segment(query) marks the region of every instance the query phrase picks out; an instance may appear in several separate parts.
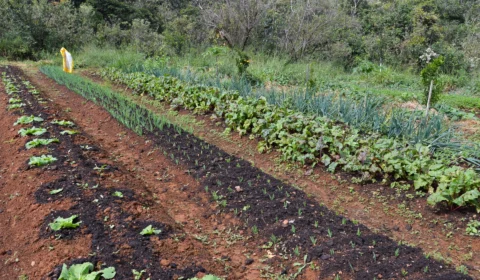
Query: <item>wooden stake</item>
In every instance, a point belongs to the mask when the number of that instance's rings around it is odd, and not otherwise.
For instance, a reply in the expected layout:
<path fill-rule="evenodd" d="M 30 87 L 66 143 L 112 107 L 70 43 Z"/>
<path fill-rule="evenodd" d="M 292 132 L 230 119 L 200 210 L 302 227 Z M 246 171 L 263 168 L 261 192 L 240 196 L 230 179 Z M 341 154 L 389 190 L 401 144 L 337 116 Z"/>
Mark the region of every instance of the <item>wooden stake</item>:
<path fill-rule="evenodd" d="M 425 116 L 428 120 L 428 115 L 430 107 L 431 98 L 433 87 L 433 81 L 432 79 L 430 85 L 429 90 L 427 104 Z"/>

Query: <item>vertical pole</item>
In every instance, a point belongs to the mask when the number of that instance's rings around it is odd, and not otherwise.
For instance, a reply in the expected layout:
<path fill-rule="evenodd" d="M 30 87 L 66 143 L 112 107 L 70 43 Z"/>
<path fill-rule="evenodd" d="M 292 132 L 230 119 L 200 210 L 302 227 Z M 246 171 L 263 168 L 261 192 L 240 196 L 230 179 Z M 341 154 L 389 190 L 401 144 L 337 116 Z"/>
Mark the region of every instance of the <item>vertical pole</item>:
<path fill-rule="evenodd" d="M 427 104 L 425 115 L 425 116 L 428 120 L 428 115 L 430 107 L 431 98 L 433 87 L 433 80 L 431 80 L 429 90 Z"/>

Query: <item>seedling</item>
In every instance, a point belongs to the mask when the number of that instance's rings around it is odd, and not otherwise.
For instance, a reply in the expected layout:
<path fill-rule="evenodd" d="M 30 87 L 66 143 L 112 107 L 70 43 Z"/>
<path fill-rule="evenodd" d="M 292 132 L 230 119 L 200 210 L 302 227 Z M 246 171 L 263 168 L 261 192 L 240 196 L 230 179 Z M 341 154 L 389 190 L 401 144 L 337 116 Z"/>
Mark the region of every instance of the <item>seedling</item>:
<path fill-rule="evenodd" d="M 12 104 L 8 105 L 8 110 L 11 110 L 20 108 L 25 106 L 25 104 L 23 103 L 15 103 L 17 104 Z"/>
<path fill-rule="evenodd" d="M 144 236 L 147 235 L 155 235 L 153 234 L 157 235 L 161 233 L 161 230 L 153 228 L 153 227 L 154 226 L 150 225 L 148 226 L 141 231 L 140 234 Z"/>
<path fill-rule="evenodd" d="M 310 239 L 313 245 L 315 246 L 317 242 L 317 240 L 314 236 L 310 236 Z"/>
<path fill-rule="evenodd" d="M 252 229 L 252 233 L 256 235 L 257 233 L 258 235 L 258 228 L 255 224 L 253 227 L 252 225 L 251 231 Z"/>
<path fill-rule="evenodd" d="M 65 130 L 59 133 L 62 135 L 74 135 L 79 133 L 78 131 L 74 130 Z"/>
<path fill-rule="evenodd" d="M 134 280 L 139 280 L 143 277 L 142 276 L 146 271 L 144 270 L 138 271 L 134 269 L 133 268 L 132 273 L 134 276 Z"/>
<path fill-rule="evenodd" d="M 62 270 L 60 276 L 57 280 L 98 280 L 101 276 L 105 279 L 112 279 L 116 276 L 115 267 L 109 267 L 99 271 L 93 272 L 95 266 L 91 263 L 87 262 L 87 263 L 73 265 L 68 269 L 66 264 L 63 264 Z"/>
<path fill-rule="evenodd" d="M 314 222 L 314 227 L 317 228 L 318 228 L 319 224 L 319 222 L 317 221 Z"/>
<path fill-rule="evenodd" d="M 395 257 L 398 257 L 399 256 L 400 248 L 398 248 L 396 249 L 394 255 L 395 253 Z"/>
<path fill-rule="evenodd" d="M 18 131 L 18 134 L 22 136 L 23 137 L 30 135 L 39 136 L 47 132 L 47 130 L 43 128 L 32 127 L 32 128 L 25 129 L 23 128 Z"/>
<path fill-rule="evenodd" d="M 57 159 L 50 155 L 43 155 L 39 157 L 33 156 L 31 157 L 29 162 L 28 164 L 32 166 L 36 166 L 39 167 L 47 165 L 57 161 Z"/>
<path fill-rule="evenodd" d="M 35 139 L 26 143 L 25 147 L 28 149 L 34 148 L 40 146 L 44 146 L 48 145 L 52 143 L 59 143 L 59 141 L 57 138 L 53 138 L 51 139 Z"/>
<path fill-rule="evenodd" d="M 357 228 L 357 236 L 359 236 L 360 238 L 361 234 L 360 228 Z"/>
<path fill-rule="evenodd" d="M 291 231 L 294 235 L 296 233 L 296 229 L 294 225 L 292 225 L 291 230 Z"/>
<path fill-rule="evenodd" d="M 75 215 L 73 215 L 67 218 L 57 217 L 54 221 L 54 222 L 49 224 L 49 227 L 54 231 L 58 231 L 62 229 L 74 229 L 79 227 L 81 223 L 81 221 L 75 223 L 74 220 L 79 216 Z"/>
<path fill-rule="evenodd" d="M 18 118 L 14 125 L 23 124 L 29 124 L 35 122 L 41 122 L 45 119 L 39 118 L 41 117 L 36 117 L 32 115 L 30 116 L 22 116 Z"/>
<path fill-rule="evenodd" d="M 58 189 L 52 190 L 49 192 L 49 194 L 54 195 L 59 193 L 63 191 L 63 188 Z"/>
<path fill-rule="evenodd" d="M 331 230 L 330 230 L 328 227 L 327 232 L 328 237 L 332 238 L 333 235 Z"/>
<path fill-rule="evenodd" d="M 297 245 L 294 249 L 294 254 L 298 257 L 300 254 L 299 248 Z"/>
<path fill-rule="evenodd" d="M 60 126 L 73 127 L 75 124 L 73 122 L 64 120 L 58 121 L 60 120 L 55 120 L 50 123 L 55 124 L 56 124 Z"/>
<path fill-rule="evenodd" d="M 17 104 L 22 102 L 22 99 L 14 98 L 13 97 L 9 99 L 9 103 L 12 104 Z"/>
<path fill-rule="evenodd" d="M 273 243 L 274 244 L 278 243 L 279 242 L 279 238 L 277 237 L 273 234 L 272 234 L 270 238 L 270 239 Z"/>
<path fill-rule="evenodd" d="M 123 193 L 119 191 L 115 191 L 112 195 L 113 196 L 121 198 L 123 198 Z"/>

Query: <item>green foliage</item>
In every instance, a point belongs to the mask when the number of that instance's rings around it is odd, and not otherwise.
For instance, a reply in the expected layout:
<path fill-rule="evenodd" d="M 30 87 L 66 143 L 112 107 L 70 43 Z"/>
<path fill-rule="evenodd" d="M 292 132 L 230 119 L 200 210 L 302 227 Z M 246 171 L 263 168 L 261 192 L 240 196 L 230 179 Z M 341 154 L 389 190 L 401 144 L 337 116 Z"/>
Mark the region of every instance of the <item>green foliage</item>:
<path fill-rule="evenodd" d="M 62 135 L 74 135 L 79 133 L 78 131 L 74 130 L 65 130 L 59 133 Z"/>
<path fill-rule="evenodd" d="M 73 265 L 68 268 L 66 264 L 63 264 L 62 270 L 60 276 L 57 280 L 98 280 L 102 278 L 105 279 L 112 279 L 116 276 L 115 267 L 110 267 L 94 272 L 94 264 L 87 262 L 86 263 Z"/>
<path fill-rule="evenodd" d="M 466 234 L 474 236 L 480 236 L 480 221 L 476 220 L 470 220 L 468 224 L 467 223 Z"/>
<path fill-rule="evenodd" d="M 58 231 L 62 229 L 74 229 L 79 227 L 81 223 L 81 221 L 75 222 L 73 221 L 79 216 L 75 215 L 73 215 L 67 218 L 57 217 L 53 222 L 49 224 L 49 227 L 54 231 Z"/>
<path fill-rule="evenodd" d="M 18 109 L 23 107 L 27 104 L 21 103 L 14 103 L 16 104 L 11 104 L 7 106 L 8 110 Z"/>
<path fill-rule="evenodd" d="M 64 120 L 55 120 L 50 123 L 55 124 L 56 124 L 60 126 L 62 126 L 73 127 L 75 124 L 73 122 Z"/>
<path fill-rule="evenodd" d="M 29 135 L 39 136 L 47 132 L 47 130 L 43 128 L 31 127 L 33 128 L 26 128 L 28 129 L 23 128 L 18 131 L 18 135 L 19 134 L 23 137 L 25 137 Z"/>
<path fill-rule="evenodd" d="M 56 138 L 52 138 L 54 139 L 34 139 L 26 143 L 25 147 L 28 149 L 34 148 L 40 146 L 44 146 L 48 145 L 52 143 L 59 143 L 59 140 Z"/>
<path fill-rule="evenodd" d="M 123 198 L 123 193 L 119 191 L 115 191 L 112 195 L 116 197 Z"/>
<path fill-rule="evenodd" d="M 49 192 L 49 194 L 54 195 L 59 193 L 63 191 L 63 188 L 58 189 L 52 190 Z"/>
<path fill-rule="evenodd" d="M 443 86 L 440 82 L 438 78 L 440 73 L 439 71 L 440 67 L 444 64 L 444 60 L 443 56 L 439 56 L 425 66 L 425 67 L 421 72 L 422 81 L 424 88 L 424 97 L 423 101 L 425 105 L 427 103 L 430 86 L 433 80 L 433 87 L 431 97 L 431 104 L 435 104 L 440 98 L 440 95 L 443 91 Z"/>
<path fill-rule="evenodd" d="M 42 122 L 43 120 L 42 118 L 31 115 L 32 116 L 22 116 L 18 118 L 14 125 L 23 124 L 29 124 L 35 122 Z"/>
<path fill-rule="evenodd" d="M 260 153 L 274 148 L 280 151 L 284 160 L 298 161 L 304 164 L 312 164 L 323 163 L 331 173 L 340 170 L 359 174 L 354 181 L 361 182 L 371 181 L 379 177 L 396 181 L 412 181 L 416 191 L 432 192 L 428 202 L 435 204 L 445 201 L 449 205 L 463 206 L 472 205 L 480 209 L 477 196 L 480 177 L 471 169 L 466 169 L 458 166 L 450 167 L 452 159 L 450 156 L 432 155 L 430 146 L 425 145 L 418 141 L 413 144 L 407 143 L 401 139 L 392 139 L 373 133 L 361 133 L 356 129 L 329 119 L 292 110 L 288 105 L 279 107 L 268 103 L 265 97 L 244 97 L 235 92 L 222 91 L 212 87 L 191 86 L 170 77 L 157 77 L 143 73 L 124 73 L 111 69 L 103 71 L 103 75 L 115 81 L 124 83 L 138 93 L 147 93 L 157 100 L 169 102 L 173 108 L 183 107 L 198 113 L 210 112 L 223 119 L 230 131 L 236 131 L 241 135 L 250 134 L 260 139 L 258 146 Z M 422 116 L 420 126 L 428 127 Z M 414 126 L 415 122 L 405 123 L 400 124 Z M 420 136 L 418 130 L 416 137 Z"/>
<path fill-rule="evenodd" d="M 154 235 L 154 234 L 156 235 L 161 233 L 161 230 L 158 230 L 152 227 L 154 226 L 150 225 L 148 226 L 141 231 L 140 234 L 145 236 L 146 235 Z"/>
<path fill-rule="evenodd" d="M 32 156 L 32 158 L 31 156 L 28 164 L 32 166 L 36 166 L 39 167 L 47 165 L 57 161 L 58 160 L 54 157 L 50 155 L 41 155 L 40 157 Z"/>

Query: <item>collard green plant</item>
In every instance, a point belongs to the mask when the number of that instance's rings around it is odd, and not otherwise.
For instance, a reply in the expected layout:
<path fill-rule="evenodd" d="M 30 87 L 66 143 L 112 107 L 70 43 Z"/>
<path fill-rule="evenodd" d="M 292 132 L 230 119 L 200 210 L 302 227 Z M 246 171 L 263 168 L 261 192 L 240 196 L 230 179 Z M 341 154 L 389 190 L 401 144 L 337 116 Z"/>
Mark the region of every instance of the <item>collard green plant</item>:
<path fill-rule="evenodd" d="M 39 136 L 47 132 L 47 130 L 43 128 L 31 127 L 33 128 L 23 128 L 18 131 L 18 135 L 19 134 L 23 137 L 29 136 L 30 135 Z"/>
<path fill-rule="evenodd" d="M 58 160 L 54 157 L 50 155 L 41 155 L 40 157 L 32 156 L 30 159 L 28 164 L 31 166 L 35 166 L 39 167 L 47 165 L 56 161 Z"/>
<path fill-rule="evenodd" d="M 62 229 L 74 229 L 79 227 L 81 223 L 81 221 L 75 222 L 73 221 L 79 216 L 77 215 L 73 215 L 67 218 L 57 217 L 53 222 L 49 224 L 49 227 L 54 231 L 58 231 Z"/>
<path fill-rule="evenodd" d="M 55 138 L 51 139 L 35 139 L 26 143 L 25 147 L 28 149 L 34 148 L 40 146 L 44 146 L 48 145 L 52 143 L 59 143 L 59 140 Z"/>
<path fill-rule="evenodd" d="M 36 117 L 32 115 L 30 116 L 22 116 L 18 118 L 14 125 L 23 124 L 29 124 L 35 122 L 40 122 L 45 121 L 40 117 Z"/>
<path fill-rule="evenodd" d="M 468 224 L 467 223 L 466 233 L 469 235 L 476 236 L 480 236 L 480 221 L 476 220 L 470 220 Z"/>
<path fill-rule="evenodd" d="M 99 271 L 93 271 L 95 266 L 91 263 L 87 262 L 82 264 L 76 264 L 69 267 L 64 263 L 62 269 L 60 276 L 57 280 L 90 280 L 109 279 L 113 279 L 116 274 L 115 267 L 110 267 L 106 268 Z"/>
<path fill-rule="evenodd" d="M 18 109 L 23 107 L 27 105 L 23 103 L 14 103 L 16 104 L 12 104 L 8 105 L 8 110 Z"/>

